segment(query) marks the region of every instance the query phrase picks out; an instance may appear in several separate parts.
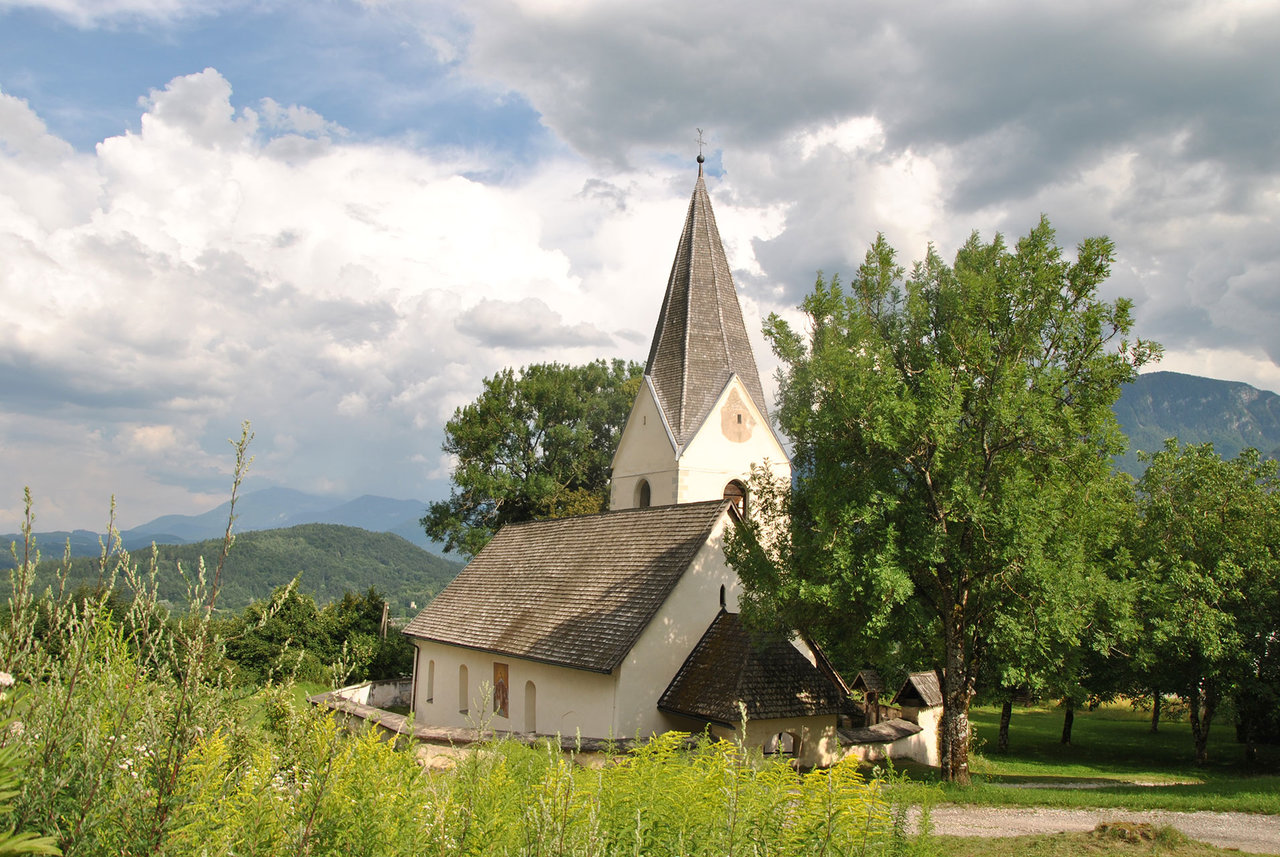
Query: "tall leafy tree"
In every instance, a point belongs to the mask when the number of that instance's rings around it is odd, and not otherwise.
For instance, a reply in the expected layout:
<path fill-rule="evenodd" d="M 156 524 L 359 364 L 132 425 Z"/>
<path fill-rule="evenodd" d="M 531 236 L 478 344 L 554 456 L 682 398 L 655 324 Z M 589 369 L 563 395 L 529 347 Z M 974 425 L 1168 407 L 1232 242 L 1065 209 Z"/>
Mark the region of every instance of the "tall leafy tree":
<path fill-rule="evenodd" d="M 971 236 L 949 267 L 933 250 L 907 274 L 882 236 L 876 239 L 846 293 L 837 280 L 820 280 L 803 304 L 808 326 L 801 332 L 774 315 L 765 330 L 781 362 L 778 419 L 794 443 L 795 487 L 773 504 L 791 525 L 765 520 L 745 526 L 731 542 L 730 554 L 746 584 L 753 612 L 768 612 L 827 643 L 833 639 L 916 639 L 941 674 L 944 694 L 941 742 L 942 774 L 949 781 L 968 782 L 968 707 L 981 663 L 1000 620 L 1069 615 L 1057 606 L 1085 591 L 1088 517 L 1079 513 L 1106 491 L 1110 457 L 1124 446 L 1110 408 L 1122 384 L 1159 351 L 1152 343 L 1119 339 L 1131 328 L 1129 301 L 1102 302 L 1096 292 L 1109 273 L 1114 245 L 1103 237 L 1080 243 L 1075 261 L 1065 259 L 1045 219 L 1013 247 Z M 1062 634 L 1063 628 L 1042 627 L 1040 634 Z"/>
<path fill-rule="evenodd" d="M 1159 687 L 1175 691 L 1188 705 L 1197 764 L 1207 763 L 1207 742 L 1213 719 L 1223 701 L 1234 696 L 1248 742 L 1254 722 L 1274 703 L 1280 671 L 1280 482 L 1275 461 L 1262 460 L 1255 449 L 1246 449 L 1233 459 L 1223 461 L 1211 444 L 1181 445 L 1172 438 L 1153 457 L 1138 486 L 1139 519 L 1134 529 L 1133 551 L 1139 565 L 1144 636 L 1137 660 L 1138 669 Z"/>
<path fill-rule="evenodd" d="M 978 693 L 1003 705 L 996 750 L 1007 751 L 1014 693 L 1061 700 L 1064 711 L 1063 743 L 1070 743 L 1075 708 L 1086 701 L 1095 702 L 1116 696 L 1122 688 L 1122 673 L 1115 665 L 1124 662 L 1136 635 L 1132 562 L 1127 549 L 1128 528 L 1133 512 L 1133 482 L 1127 474 L 1115 473 L 1092 495 L 1089 503 L 1076 510 L 1076 526 L 1090 534 L 1083 547 L 1084 564 L 1073 570 L 1069 588 L 1078 596 L 1066 599 L 1046 593 L 1023 593 L 1023 610 L 1001 611 L 984 631 L 986 640 Z M 1049 582 L 1059 587 L 1066 581 L 1052 577 Z"/>
<path fill-rule="evenodd" d="M 515 370 L 508 368 L 485 380 L 483 390 L 474 402 L 457 410 L 446 426 L 443 450 L 457 459 L 450 498 L 431 504 L 421 522 L 428 536 L 469 557 L 478 552 L 501 526 L 509 523 L 597 512 L 606 509 L 610 459 L 639 387 L 643 365 L 615 359 L 573 366 L 556 363 L 534 364 Z"/>

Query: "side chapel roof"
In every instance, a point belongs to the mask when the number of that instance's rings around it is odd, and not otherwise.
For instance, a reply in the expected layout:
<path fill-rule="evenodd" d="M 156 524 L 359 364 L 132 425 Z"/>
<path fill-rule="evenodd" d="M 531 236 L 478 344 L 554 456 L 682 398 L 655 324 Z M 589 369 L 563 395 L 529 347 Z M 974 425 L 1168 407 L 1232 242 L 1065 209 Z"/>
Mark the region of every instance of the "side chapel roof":
<path fill-rule="evenodd" d="M 755 720 L 839 714 L 843 708 L 843 691 L 783 637 L 752 632 L 744 627 L 737 614 L 721 611 L 692 651 L 657 703 L 660 710 L 729 726 L 741 723 L 740 701 L 745 704 L 748 720 Z"/>
<path fill-rule="evenodd" d="M 675 256 L 645 371 L 657 391 L 657 398 L 679 447 L 686 445 L 701 426 L 732 375 L 737 374 L 767 421 L 768 411 L 727 258 L 723 248 L 700 166 L 699 173 Z"/>
<path fill-rule="evenodd" d="M 731 505 L 725 500 L 714 500 L 504 526 L 443 591 L 405 627 L 404 633 L 413 637 L 581 669 L 608 673 L 619 665 Z"/>

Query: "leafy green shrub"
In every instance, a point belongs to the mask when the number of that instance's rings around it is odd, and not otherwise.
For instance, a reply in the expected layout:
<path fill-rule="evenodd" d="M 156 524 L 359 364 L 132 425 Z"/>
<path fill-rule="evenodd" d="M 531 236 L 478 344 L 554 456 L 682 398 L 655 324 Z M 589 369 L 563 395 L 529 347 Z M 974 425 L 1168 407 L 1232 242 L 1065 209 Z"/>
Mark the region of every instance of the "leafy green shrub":
<path fill-rule="evenodd" d="M 180 804 L 166 854 L 294 853 L 467 855 L 622 854 L 743 855 L 840 855 L 888 853 L 890 816 L 876 784 L 863 781 L 852 763 L 802 775 L 780 760 L 765 760 L 729 742 L 702 742 L 693 750 L 684 749 L 686 734 L 667 733 L 597 770 L 582 768 L 556 748 L 501 741 L 469 749 L 451 773 L 429 773 L 409 754 L 380 739 L 370 730 L 351 737 L 323 714 L 301 711 L 279 721 L 277 741 L 249 758 L 237 758 L 224 735 L 210 736 L 196 747 L 185 770 Z"/>

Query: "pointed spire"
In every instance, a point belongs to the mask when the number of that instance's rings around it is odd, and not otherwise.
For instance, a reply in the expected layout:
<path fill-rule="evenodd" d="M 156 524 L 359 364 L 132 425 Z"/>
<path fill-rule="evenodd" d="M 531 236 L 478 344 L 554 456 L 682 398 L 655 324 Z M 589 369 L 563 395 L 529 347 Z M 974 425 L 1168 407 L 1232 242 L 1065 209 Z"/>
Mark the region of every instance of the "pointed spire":
<path fill-rule="evenodd" d="M 706 418 L 730 377 L 737 373 L 760 412 L 768 414 L 759 377 L 730 270 L 706 190 L 699 155 L 699 173 L 674 260 L 646 368 L 675 439 L 681 447 L 688 443 Z"/>

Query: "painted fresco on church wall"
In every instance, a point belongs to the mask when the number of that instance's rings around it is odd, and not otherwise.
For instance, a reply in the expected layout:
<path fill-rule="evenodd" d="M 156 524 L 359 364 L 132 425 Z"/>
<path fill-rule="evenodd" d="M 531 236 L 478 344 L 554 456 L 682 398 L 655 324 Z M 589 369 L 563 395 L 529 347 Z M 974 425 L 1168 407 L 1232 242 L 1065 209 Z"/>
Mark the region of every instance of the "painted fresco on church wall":
<path fill-rule="evenodd" d="M 494 695 L 493 702 L 494 712 L 496 716 L 505 718 L 509 716 L 509 673 L 507 664 L 494 662 L 493 667 L 493 690 Z"/>

